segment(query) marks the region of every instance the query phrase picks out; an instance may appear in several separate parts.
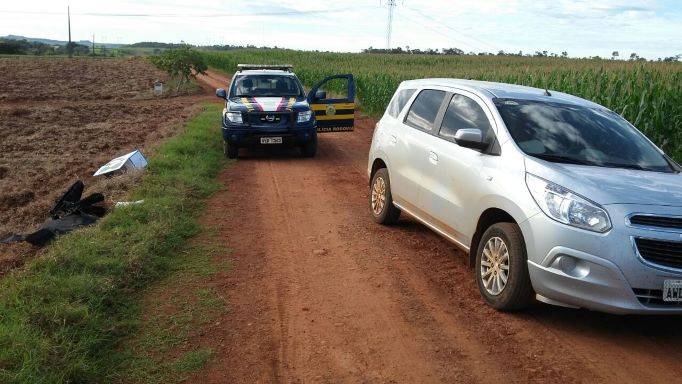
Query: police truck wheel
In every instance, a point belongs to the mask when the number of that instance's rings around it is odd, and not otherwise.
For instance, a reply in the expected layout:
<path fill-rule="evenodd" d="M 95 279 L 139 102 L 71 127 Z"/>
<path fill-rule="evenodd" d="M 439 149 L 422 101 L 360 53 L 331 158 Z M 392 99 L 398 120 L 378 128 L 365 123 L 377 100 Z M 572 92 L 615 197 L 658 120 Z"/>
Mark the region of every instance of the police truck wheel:
<path fill-rule="evenodd" d="M 314 139 L 301 147 L 301 152 L 303 157 L 313 158 L 316 154 L 317 148 L 317 138 L 315 137 Z"/>
<path fill-rule="evenodd" d="M 509 311 L 523 309 L 531 303 L 533 295 L 533 291 L 528 271 L 526 251 L 522 233 L 518 225 L 514 223 L 497 223 L 488 228 L 483 235 L 479 243 L 476 256 L 476 281 L 482 297 L 491 307 L 503 311 Z"/>
<path fill-rule="evenodd" d="M 392 195 L 390 188 L 390 182 L 388 172 L 386 168 L 382 168 L 375 173 L 372 179 L 370 187 L 370 211 L 376 223 L 386 225 L 390 225 L 396 223 L 400 215 L 401 211 L 393 205 Z"/>
<path fill-rule="evenodd" d="M 238 157 L 238 152 L 239 148 L 237 146 L 226 141 L 224 141 L 223 144 L 224 153 L 225 157 L 230 159 L 234 159 Z"/>

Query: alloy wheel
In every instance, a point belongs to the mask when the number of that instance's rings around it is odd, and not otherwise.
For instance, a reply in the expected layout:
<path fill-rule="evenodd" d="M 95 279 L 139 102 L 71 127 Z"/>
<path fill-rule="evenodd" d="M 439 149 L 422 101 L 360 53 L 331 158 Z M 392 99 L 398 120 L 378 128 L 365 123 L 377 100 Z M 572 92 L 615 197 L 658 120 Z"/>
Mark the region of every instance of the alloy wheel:
<path fill-rule="evenodd" d="M 373 213 L 377 216 L 381 214 L 384 209 L 386 202 L 386 183 L 382 177 L 377 177 L 374 182 L 372 187 L 371 198 L 371 206 Z"/>
<path fill-rule="evenodd" d="M 490 295 L 497 296 L 503 291 L 507 284 L 509 272 L 509 253 L 506 243 L 499 237 L 492 237 L 487 242 L 483 250 L 480 265 L 481 280 L 486 290 Z"/>

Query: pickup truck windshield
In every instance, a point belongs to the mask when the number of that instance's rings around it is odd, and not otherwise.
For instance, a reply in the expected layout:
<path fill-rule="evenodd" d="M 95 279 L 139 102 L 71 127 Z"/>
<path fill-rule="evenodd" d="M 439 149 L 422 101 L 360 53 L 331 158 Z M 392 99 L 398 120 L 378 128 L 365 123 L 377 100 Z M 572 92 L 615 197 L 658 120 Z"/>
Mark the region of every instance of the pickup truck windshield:
<path fill-rule="evenodd" d="M 675 172 L 671 164 L 664 155 L 622 117 L 609 110 L 569 104 L 543 101 L 497 98 L 494 102 L 514 141 L 526 154 L 552 162 L 664 172 Z"/>
<path fill-rule="evenodd" d="M 232 84 L 231 97 L 279 97 L 288 96 L 303 97 L 303 92 L 296 78 L 292 76 L 272 75 L 244 75 L 238 77 Z"/>

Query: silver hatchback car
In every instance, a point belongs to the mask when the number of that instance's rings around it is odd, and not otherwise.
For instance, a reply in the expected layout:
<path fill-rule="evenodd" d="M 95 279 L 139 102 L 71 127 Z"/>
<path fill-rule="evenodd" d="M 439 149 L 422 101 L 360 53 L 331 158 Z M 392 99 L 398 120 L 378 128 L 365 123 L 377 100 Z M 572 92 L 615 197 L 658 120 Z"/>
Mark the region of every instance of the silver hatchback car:
<path fill-rule="evenodd" d="M 482 298 L 492 307 L 502 310 L 522 309 L 535 299 L 550 304 L 616 313 L 682 313 L 682 168 L 622 117 L 602 106 L 568 94 L 515 85 L 453 79 L 427 79 L 402 82 L 376 128 L 369 155 L 370 201 L 371 214 L 379 224 L 395 223 L 402 211 L 468 252 Z"/>

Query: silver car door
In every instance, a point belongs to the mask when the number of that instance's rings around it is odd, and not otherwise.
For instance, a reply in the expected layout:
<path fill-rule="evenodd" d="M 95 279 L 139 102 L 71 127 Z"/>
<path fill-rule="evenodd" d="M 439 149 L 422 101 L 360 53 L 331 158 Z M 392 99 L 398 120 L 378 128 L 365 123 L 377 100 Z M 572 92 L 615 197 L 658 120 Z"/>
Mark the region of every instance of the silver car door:
<path fill-rule="evenodd" d="M 412 211 L 417 207 L 422 183 L 422 173 L 427 161 L 427 155 L 428 151 L 425 145 L 425 139 L 432 136 L 432 132 L 436 130 L 435 123 L 444 100 L 446 92 L 438 90 L 424 89 L 419 92 L 410 106 L 405 112 L 403 121 L 397 126 L 395 138 L 389 138 L 395 142 L 395 150 L 391 151 L 391 187 L 394 201 L 400 205 Z"/>
<path fill-rule="evenodd" d="M 474 210 L 478 202 L 485 193 L 487 173 L 483 169 L 489 167 L 488 162 L 498 160 L 499 156 L 490 155 L 490 149 L 483 151 L 460 146 L 453 140 L 457 130 L 467 128 L 479 128 L 485 139 L 491 143 L 490 148 L 495 147 L 495 137 L 492 115 L 486 106 L 473 95 L 463 92 L 452 94 L 448 101 L 437 135 L 428 138 L 428 162 L 424 170 L 423 181 L 423 189 L 420 196 L 420 206 L 428 214 L 432 224 L 448 234 L 464 246 L 469 246 L 471 239 L 471 222 L 477 220 L 477 214 Z"/>

